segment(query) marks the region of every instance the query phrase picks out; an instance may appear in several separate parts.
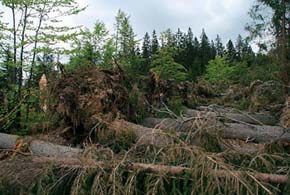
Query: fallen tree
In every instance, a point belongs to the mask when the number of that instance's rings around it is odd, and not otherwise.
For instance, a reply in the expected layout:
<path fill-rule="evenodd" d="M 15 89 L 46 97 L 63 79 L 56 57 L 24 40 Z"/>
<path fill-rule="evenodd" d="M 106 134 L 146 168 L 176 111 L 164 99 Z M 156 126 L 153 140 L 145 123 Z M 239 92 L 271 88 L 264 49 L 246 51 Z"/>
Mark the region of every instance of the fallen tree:
<path fill-rule="evenodd" d="M 73 148 L 56 144 L 53 143 L 40 140 L 34 140 L 30 138 L 23 138 L 19 136 L 0 133 L 0 149 L 4 149 L 14 151 L 12 152 L 17 152 L 24 148 L 28 147 L 29 152 L 30 152 L 34 155 L 40 156 L 59 157 L 66 157 L 70 158 L 73 157 L 77 157 L 81 154 L 83 150 L 81 149 Z"/>
<path fill-rule="evenodd" d="M 229 139 L 233 139 L 250 140 L 263 143 L 277 141 L 281 140 L 285 141 L 290 142 L 290 132 L 283 128 L 278 126 L 269 126 L 253 125 L 234 123 L 218 123 L 215 127 L 218 133 L 219 131 L 221 137 Z M 197 127 L 195 125 L 192 120 L 175 119 L 167 118 L 163 119 L 153 118 L 146 118 L 142 124 L 147 127 L 152 128 L 158 128 L 175 131 L 195 132 Z"/>
<path fill-rule="evenodd" d="M 211 109 L 207 107 L 200 107 L 201 111 L 200 110 L 186 109 L 182 113 L 187 117 L 196 117 L 206 112 L 208 116 L 215 117 L 231 122 L 240 122 L 252 124 L 257 125 L 275 125 L 277 124 L 277 120 L 272 116 L 268 114 L 258 113 L 250 113 L 239 111 L 239 112 L 234 110 L 219 108 L 215 108 L 215 107 Z"/>
<path fill-rule="evenodd" d="M 85 168 L 93 168 L 97 165 L 99 166 L 103 166 L 108 169 L 113 169 L 119 166 L 123 166 L 127 169 L 134 170 L 148 170 L 153 172 L 162 174 L 167 173 L 173 175 L 177 175 L 182 174 L 186 172 L 190 173 L 192 170 L 191 168 L 179 166 L 172 166 L 152 164 L 138 163 L 126 162 L 126 161 L 119 164 L 118 163 L 114 164 L 103 162 L 94 162 L 93 164 L 91 160 L 89 164 L 85 164 L 83 161 L 72 158 L 73 159 L 66 159 L 44 158 L 33 158 L 32 162 L 50 163 L 54 163 L 64 167 Z M 212 170 L 215 175 L 219 177 L 228 177 L 235 176 L 233 177 L 251 176 L 263 182 L 270 183 L 279 184 L 283 184 L 285 183 L 290 184 L 289 177 L 286 175 L 271 174 L 263 173 L 257 173 L 246 171 L 241 171 L 219 170 Z"/>
<path fill-rule="evenodd" d="M 39 165 L 46 165 L 50 164 L 61 167 L 66 168 L 94 168 L 102 166 L 107 170 L 110 169 L 115 169 L 118 167 L 122 166 L 130 170 L 148 170 L 152 172 L 161 173 L 168 173 L 172 175 L 177 175 L 182 174 L 185 172 L 189 173 L 194 170 L 190 168 L 181 166 L 172 166 L 153 164 L 139 163 L 122 161 L 118 163 L 110 163 L 101 161 L 99 162 L 92 159 L 86 159 L 82 160 L 83 158 L 81 154 L 82 150 L 74 148 L 63 146 L 57 145 L 52 143 L 33 141 L 35 142 L 30 142 L 30 148 L 33 154 L 32 158 L 26 159 L 24 162 L 22 158 L 18 163 L 37 164 L 40 170 L 44 167 Z M 214 169 L 211 173 L 218 177 L 239 177 L 248 176 L 256 179 L 260 181 L 270 183 L 277 184 L 281 184 L 285 183 L 289 184 L 289 177 L 286 175 L 271 174 L 263 173 L 258 173 L 246 171 L 220 170 Z M 4 134 L 0 134 L 0 138 L 8 138 L 8 142 L 2 143 L 3 139 L 0 139 L 0 145 L 3 150 L 4 144 L 6 148 L 13 149 L 15 146 L 12 145 L 13 141 L 19 140 L 19 136 L 13 136 Z M 0 165 L 0 172 L 4 173 L 11 168 L 10 164 L 14 161 L 8 160 L 7 162 L 3 161 Z M 25 170 L 21 168 L 17 174 L 10 174 L 10 177 L 18 177 L 18 175 L 21 175 L 21 171 L 25 172 Z M 47 149 L 39 151 L 35 146 L 41 146 L 41 148 L 47 147 Z M 38 176 L 36 175 L 32 178 L 34 179 Z M 53 150 L 49 149 L 50 147 L 54 148 Z M 212 158 L 208 157 L 210 159 Z"/>

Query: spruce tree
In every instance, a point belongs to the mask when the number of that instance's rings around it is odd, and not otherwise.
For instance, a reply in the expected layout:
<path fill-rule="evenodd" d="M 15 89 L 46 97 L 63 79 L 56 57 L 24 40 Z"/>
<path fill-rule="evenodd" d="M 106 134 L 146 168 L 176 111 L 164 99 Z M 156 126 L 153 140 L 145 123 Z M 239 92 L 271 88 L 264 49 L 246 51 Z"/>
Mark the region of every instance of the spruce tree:
<path fill-rule="evenodd" d="M 238 35 L 236 43 L 236 48 L 235 46 L 236 50 L 236 59 L 239 61 L 241 61 L 243 57 L 242 55 L 242 51 L 244 46 L 244 43 L 242 38 L 241 35 Z"/>
<path fill-rule="evenodd" d="M 193 63 L 196 55 L 193 44 L 194 40 L 192 39 L 194 39 L 193 35 L 192 30 L 193 29 L 189 28 L 187 34 L 185 38 L 186 43 L 185 50 L 185 62 L 184 66 L 186 67 L 189 72 L 191 78 L 193 79 L 192 71 L 193 67 Z"/>
<path fill-rule="evenodd" d="M 141 73 L 142 72 L 144 73 L 149 71 L 150 64 L 151 60 L 151 42 L 149 34 L 146 31 L 146 33 L 143 40 L 142 51 L 142 55 L 143 61 L 141 69 Z"/>
<path fill-rule="evenodd" d="M 218 34 L 215 40 L 216 54 L 218 56 L 223 57 L 225 52 L 225 48 L 224 47 L 221 39 L 219 35 Z"/>
<path fill-rule="evenodd" d="M 200 53 L 201 47 L 200 43 L 197 37 L 195 37 L 193 43 L 193 54 L 192 54 L 194 57 L 193 64 L 190 70 L 191 70 L 191 74 L 194 80 L 195 78 L 196 80 L 196 77 L 201 75 L 202 71 L 201 73 L 201 57 Z"/>
<path fill-rule="evenodd" d="M 205 70 L 205 68 L 208 63 L 208 61 L 212 59 L 211 52 L 211 46 L 208 38 L 204 30 L 203 28 L 201 36 L 200 51 L 200 61 L 201 65 L 200 70 L 200 74 L 203 74 Z"/>
<path fill-rule="evenodd" d="M 158 53 L 159 49 L 159 45 L 158 38 L 156 34 L 156 32 L 154 29 L 152 35 L 151 47 L 151 51 L 152 55 L 154 55 Z"/>
<path fill-rule="evenodd" d="M 234 62 L 236 59 L 236 51 L 233 43 L 232 40 L 229 40 L 226 46 L 227 46 L 227 50 L 226 53 L 228 58 L 230 62 Z"/>
<path fill-rule="evenodd" d="M 176 52 L 174 58 L 177 63 L 181 64 L 186 67 L 186 45 L 187 47 L 186 41 L 186 37 L 184 33 L 178 27 L 178 29 L 175 35 L 175 42 L 174 44 L 176 48 L 175 51 Z"/>

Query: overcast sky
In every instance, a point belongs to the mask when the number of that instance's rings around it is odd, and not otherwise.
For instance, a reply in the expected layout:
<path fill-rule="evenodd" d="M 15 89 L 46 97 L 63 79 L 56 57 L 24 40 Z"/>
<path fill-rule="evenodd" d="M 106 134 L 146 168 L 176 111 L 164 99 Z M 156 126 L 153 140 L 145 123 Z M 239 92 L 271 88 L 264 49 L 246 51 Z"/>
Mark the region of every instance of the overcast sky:
<path fill-rule="evenodd" d="M 139 38 L 144 36 L 145 32 L 150 32 L 154 29 L 156 29 L 158 33 L 170 27 L 175 32 L 179 26 L 185 33 L 190 26 L 192 28 L 194 35 L 199 37 L 203 28 L 211 39 L 215 38 L 217 33 L 220 35 L 225 43 L 230 38 L 235 40 L 238 34 L 245 36 L 247 33 L 244 29 L 245 24 L 250 20 L 248 12 L 255 0 L 77 0 L 83 6 L 88 5 L 88 9 L 69 22 L 73 24 L 81 24 L 88 27 L 92 27 L 96 20 L 100 20 L 105 23 L 108 28 L 112 30 L 116 14 L 119 8 L 131 16 L 131 23 L 133 26 L 135 32 Z"/>

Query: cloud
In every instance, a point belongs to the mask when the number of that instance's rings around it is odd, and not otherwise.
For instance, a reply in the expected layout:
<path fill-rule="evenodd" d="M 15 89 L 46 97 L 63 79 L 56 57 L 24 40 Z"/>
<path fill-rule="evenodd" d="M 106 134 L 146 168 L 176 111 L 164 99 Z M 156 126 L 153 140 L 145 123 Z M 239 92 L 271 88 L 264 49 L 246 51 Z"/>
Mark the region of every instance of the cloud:
<path fill-rule="evenodd" d="M 64 19 L 64 23 L 70 25 L 83 25 L 91 29 L 97 20 L 104 22 L 109 30 L 113 32 L 115 16 L 118 10 L 121 9 L 131 16 L 131 22 L 135 31 L 139 38 L 143 37 L 146 31 L 150 33 L 155 29 L 158 33 L 169 28 L 175 31 L 179 28 L 186 32 L 189 27 L 191 27 L 195 36 L 199 37 L 203 28 L 209 37 L 213 40 L 218 33 L 225 42 L 229 39 L 235 40 L 238 34 L 246 35 L 244 28 L 245 25 L 250 19 L 247 13 L 254 1 L 255 0 L 76 0 L 82 6 L 88 6 L 88 8 L 77 16 Z"/>
<path fill-rule="evenodd" d="M 141 37 L 147 32 L 151 33 L 154 28 L 158 33 L 168 28 L 172 28 L 174 32 L 180 27 L 183 31 L 187 31 L 188 27 L 191 27 L 196 37 L 199 36 L 203 28 L 211 39 L 214 39 L 218 33 L 226 42 L 229 39 L 236 39 L 237 35 L 240 34 L 245 35 L 244 26 L 250 19 L 247 13 L 254 1 L 255 0 L 170 0 L 146 0 L 142 1 L 130 0 L 78 0 L 83 5 L 87 4 L 89 6 L 87 10 L 78 17 L 74 22 L 80 24 L 90 27 L 97 20 L 101 20 L 108 26 L 110 30 L 113 30 L 114 18 L 118 9 L 121 9 L 131 16 L 131 22 L 136 33 Z"/>

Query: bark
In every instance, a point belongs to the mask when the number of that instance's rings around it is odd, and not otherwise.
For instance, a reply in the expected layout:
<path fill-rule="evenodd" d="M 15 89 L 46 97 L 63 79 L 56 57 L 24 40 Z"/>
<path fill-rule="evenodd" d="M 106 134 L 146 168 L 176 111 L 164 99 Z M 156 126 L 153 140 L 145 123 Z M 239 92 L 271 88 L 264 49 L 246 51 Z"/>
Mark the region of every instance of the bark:
<path fill-rule="evenodd" d="M 73 148 L 56 144 L 53 143 L 40 140 L 30 140 L 32 141 L 28 141 L 28 143 L 29 149 L 31 153 L 38 156 L 59 157 L 69 157 L 67 158 L 75 157 L 79 157 L 83 150 L 81 149 Z M 16 145 L 21 142 L 25 142 L 25 141 L 21 139 L 21 137 L 14 135 L 12 135 L 0 133 L 0 149 L 11 149 L 11 150 L 15 149 Z"/>
<path fill-rule="evenodd" d="M 112 122 L 107 124 L 109 129 L 117 132 L 120 131 L 124 131 L 133 132 L 136 136 L 138 140 L 139 144 L 154 145 L 166 145 L 173 142 L 173 139 L 170 138 L 167 133 L 161 130 L 152 128 L 148 128 L 143 126 L 128 122 L 124 120 L 115 120 Z"/>
<path fill-rule="evenodd" d="M 222 137 L 232 139 L 237 139 L 246 140 L 250 139 L 260 143 L 270 142 L 282 140 L 285 141 L 290 142 L 290 132 L 283 128 L 278 126 L 264 126 L 254 125 L 250 126 L 242 124 L 230 123 L 225 123 L 222 128 Z"/>
<path fill-rule="evenodd" d="M 224 151 L 226 150 L 234 152 L 250 154 L 248 153 L 256 153 L 260 152 L 260 153 L 264 152 L 266 148 L 265 149 L 265 144 L 251 143 L 242 140 L 232 139 L 221 139 L 220 143 L 219 143 L 222 150 Z"/>
<path fill-rule="evenodd" d="M 288 42 L 286 35 L 287 34 L 286 31 L 287 27 L 286 20 L 286 1 L 284 0 L 282 0 L 282 24 L 281 28 L 282 34 L 282 52 L 282 63 L 283 69 L 282 74 L 282 78 L 284 82 L 284 85 L 285 93 L 288 94 L 289 76 L 289 70 L 287 58 L 288 53 L 287 48 L 287 40 Z"/>
<path fill-rule="evenodd" d="M 233 122 L 242 122 L 257 125 L 273 125 L 277 124 L 277 120 L 272 116 L 267 114 L 257 113 L 248 113 L 246 112 L 242 113 L 232 112 L 228 110 L 224 109 L 217 109 L 216 112 L 208 111 L 207 110 L 207 115 L 214 117 L 219 117 L 219 118 Z M 201 111 L 189 109 L 187 109 L 182 113 L 186 116 L 191 117 L 196 117 Z M 207 108 L 202 108 L 202 109 L 205 113 L 205 109 L 209 109 Z"/>
<path fill-rule="evenodd" d="M 254 140 L 255 141 L 261 143 L 276 141 L 281 140 L 285 141 L 290 142 L 290 132 L 283 128 L 278 126 L 270 126 L 252 125 L 233 123 L 219 123 L 216 125 L 217 129 L 220 129 L 221 137 L 228 139 Z M 150 128 L 159 127 L 166 130 L 185 131 L 195 131 L 192 121 L 188 121 L 184 123 L 181 119 L 174 119 L 168 118 L 164 119 L 150 118 L 146 118 L 143 123 L 143 125 Z"/>

